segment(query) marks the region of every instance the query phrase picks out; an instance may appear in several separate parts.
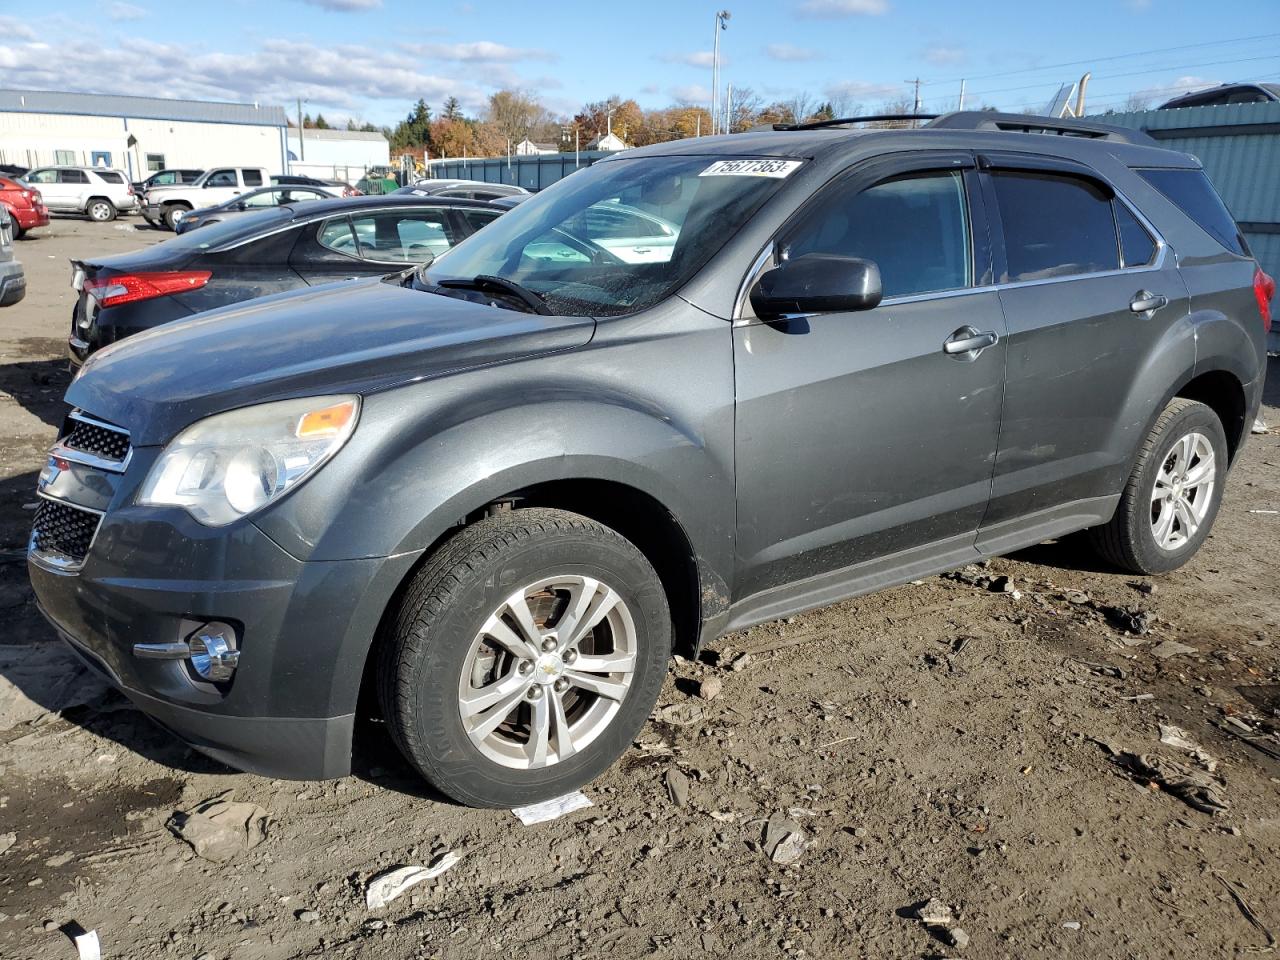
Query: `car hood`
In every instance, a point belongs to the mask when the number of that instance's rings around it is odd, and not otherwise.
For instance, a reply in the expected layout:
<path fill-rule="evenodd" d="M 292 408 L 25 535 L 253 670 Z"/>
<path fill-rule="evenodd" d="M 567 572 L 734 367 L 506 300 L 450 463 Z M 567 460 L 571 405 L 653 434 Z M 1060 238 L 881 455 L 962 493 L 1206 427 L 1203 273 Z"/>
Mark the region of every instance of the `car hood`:
<path fill-rule="evenodd" d="M 67 403 L 130 429 L 135 446 L 162 444 L 196 420 L 219 412 L 259 402 L 308 395 L 375 392 L 402 383 L 581 346 L 591 340 L 596 324 L 591 318 L 533 315 L 405 288 L 393 282 L 360 279 L 289 292 L 205 313 L 134 336 L 92 355 L 67 391 Z"/>

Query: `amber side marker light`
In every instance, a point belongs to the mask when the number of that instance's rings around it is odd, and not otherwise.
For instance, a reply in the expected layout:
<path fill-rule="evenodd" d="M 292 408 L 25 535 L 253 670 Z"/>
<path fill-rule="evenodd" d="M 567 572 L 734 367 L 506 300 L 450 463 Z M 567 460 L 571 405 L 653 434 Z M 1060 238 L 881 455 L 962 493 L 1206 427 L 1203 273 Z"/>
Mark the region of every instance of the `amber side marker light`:
<path fill-rule="evenodd" d="M 354 401 L 345 401 L 328 407 L 308 412 L 300 419 L 295 432 L 298 439 L 317 439 L 334 436 L 346 427 L 355 415 L 356 405 Z"/>

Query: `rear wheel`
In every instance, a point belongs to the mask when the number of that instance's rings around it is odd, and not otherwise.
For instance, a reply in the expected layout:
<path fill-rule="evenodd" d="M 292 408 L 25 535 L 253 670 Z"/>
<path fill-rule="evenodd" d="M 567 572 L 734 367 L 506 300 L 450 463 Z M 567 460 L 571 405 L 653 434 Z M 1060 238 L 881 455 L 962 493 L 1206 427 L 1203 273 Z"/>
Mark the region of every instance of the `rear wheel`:
<path fill-rule="evenodd" d="M 21 239 L 26 233 L 26 229 L 18 224 L 15 220 L 11 220 L 13 234 L 13 238 L 17 240 Z"/>
<path fill-rule="evenodd" d="M 116 218 L 117 210 L 110 200 L 102 198 L 92 198 L 86 209 L 87 215 L 96 222 L 109 222 Z"/>
<path fill-rule="evenodd" d="M 1178 568 L 1191 559 L 1208 535 L 1220 506 L 1228 461 L 1225 433 L 1217 414 L 1205 404 L 1177 397 L 1165 407 L 1141 450 L 1113 519 L 1107 524 L 1090 531 L 1094 546 L 1105 559 L 1124 569 L 1143 574 L 1157 574 Z"/>
<path fill-rule="evenodd" d="M 650 713 L 662 684 L 671 650 L 671 622 L 667 601 L 656 572 L 637 548 L 614 531 L 585 517 L 558 510 L 526 509 L 488 518 L 464 530 L 430 559 L 408 587 L 379 657 L 379 688 L 384 713 L 397 745 L 425 778 L 447 795 L 472 806 L 509 807 L 560 796 L 598 776 L 626 749 Z"/>

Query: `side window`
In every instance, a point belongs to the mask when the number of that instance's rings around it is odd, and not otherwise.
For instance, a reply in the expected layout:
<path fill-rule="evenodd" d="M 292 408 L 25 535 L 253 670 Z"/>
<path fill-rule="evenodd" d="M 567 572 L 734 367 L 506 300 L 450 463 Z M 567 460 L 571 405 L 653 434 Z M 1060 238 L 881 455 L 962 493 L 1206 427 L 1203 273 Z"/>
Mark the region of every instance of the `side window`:
<path fill-rule="evenodd" d="M 498 218 L 500 213 L 468 208 L 457 211 L 471 232 L 478 231 Z"/>
<path fill-rule="evenodd" d="M 251 208 L 259 208 L 272 207 L 277 205 L 284 200 L 280 191 L 264 191 L 262 193 L 244 198 L 242 201 L 245 206 Z"/>
<path fill-rule="evenodd" d="M 1182 169 L 1138 169 L 1137 173 L 1160 192 L 1207 233 L 1232 252 L 1242 256 L 1250 256 L 1250 251 L 1234 220 L 1220 197 L 1202 170 Z"/>
<path fill-rule="evenodd" d="M 23 179 L 32 184 L 52 184 L 58 182 L 58 171 L 54 170 L 35 170 L 28 173 Z"/>
<path fill-rule="evenodd" d="M 348 218 L 344 216 L 326 222 L 321 229 L 317 239 L 320 245 L 329 249 L 354 257 L 359 256 L 359 249 Z"/>
<path fill-rule="evenodd" d="M 1113 201 L 1121 248 L 1122 265 L 1125 269 L 1149 265 L 1154 257 L 1156 249 L 1155 241 L 1134 215 L 1127 205 L 1117 199 Z"/>
<path fill-rule="evenodd" d="M 808 254 L 832 254 L 871 260 L 879 266 L 885 298 L 964 288 L 972 284 L 972 264 L 968 210 L 962 173 L 950 171 L 894 178 L 853 194 L 840 188 L 783 241 L 784 256 L 790 260 Z"/>
<path fill-rule="evenodd" d="M 66 184 L 87 184 L 90 182 L 88 176 L 84 171 L 76 169 L 64 169 L 59 172 L 58 182 Z"/>
<path fill-rule="evenodd" d="M 262 171 L 255 169 L 243 169 L 241 172 L 245 186 L 263 186 L 263 180 Z"/>
<path fill-rule="evenodd" d="M 211 173 L 206 182 L 206 187 L 235 187 L 239 185 L 234 170 L 218 170 Z"/>
<path fill-rule="evenodd" d="M 1110 195 L 1093 182 L 1070 176 L 1024 172 L 1001 173 L 992 177 L 1004 234 L 1007 262 L 1006 283 L 1085 274 L 1119 269 L 1119 251 Z"/>
<path fill-rule="evenodd" d="M 424 211 L 390 211 L 351 218 L 359 245 L 361 258 L 385 262 L 420 262 L 442 254 L 453 246 L 456 241 L 449 226 L 447 207 Z"/>

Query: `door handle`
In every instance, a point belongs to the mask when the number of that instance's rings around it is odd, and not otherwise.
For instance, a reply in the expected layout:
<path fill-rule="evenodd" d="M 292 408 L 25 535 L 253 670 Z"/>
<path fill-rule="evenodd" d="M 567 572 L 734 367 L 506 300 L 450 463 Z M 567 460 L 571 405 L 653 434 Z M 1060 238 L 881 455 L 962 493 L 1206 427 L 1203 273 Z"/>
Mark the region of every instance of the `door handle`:
<path fill-rule="evenodd" d="M 957 355 L 972 354 L 975 358 L 977 353 L 997 343 L 999 339 L 998 334 L 993 331 L 987 331 L 981 332 L 970 326 L 965 326 L 954 332 L 948 340 L 943 343 L 943 351 L 949 355 Z"/>
<path fill-rule="evenodd" d="M 1149 315 L 1162 308 L 1168 304 L 1168 299 L 1164 295 L 1156 294 L 1146 290 L 1140 290 L 1134 297 L 1130 304 L 1131 311 L 1136 314 L 1145 314 Z"/>

